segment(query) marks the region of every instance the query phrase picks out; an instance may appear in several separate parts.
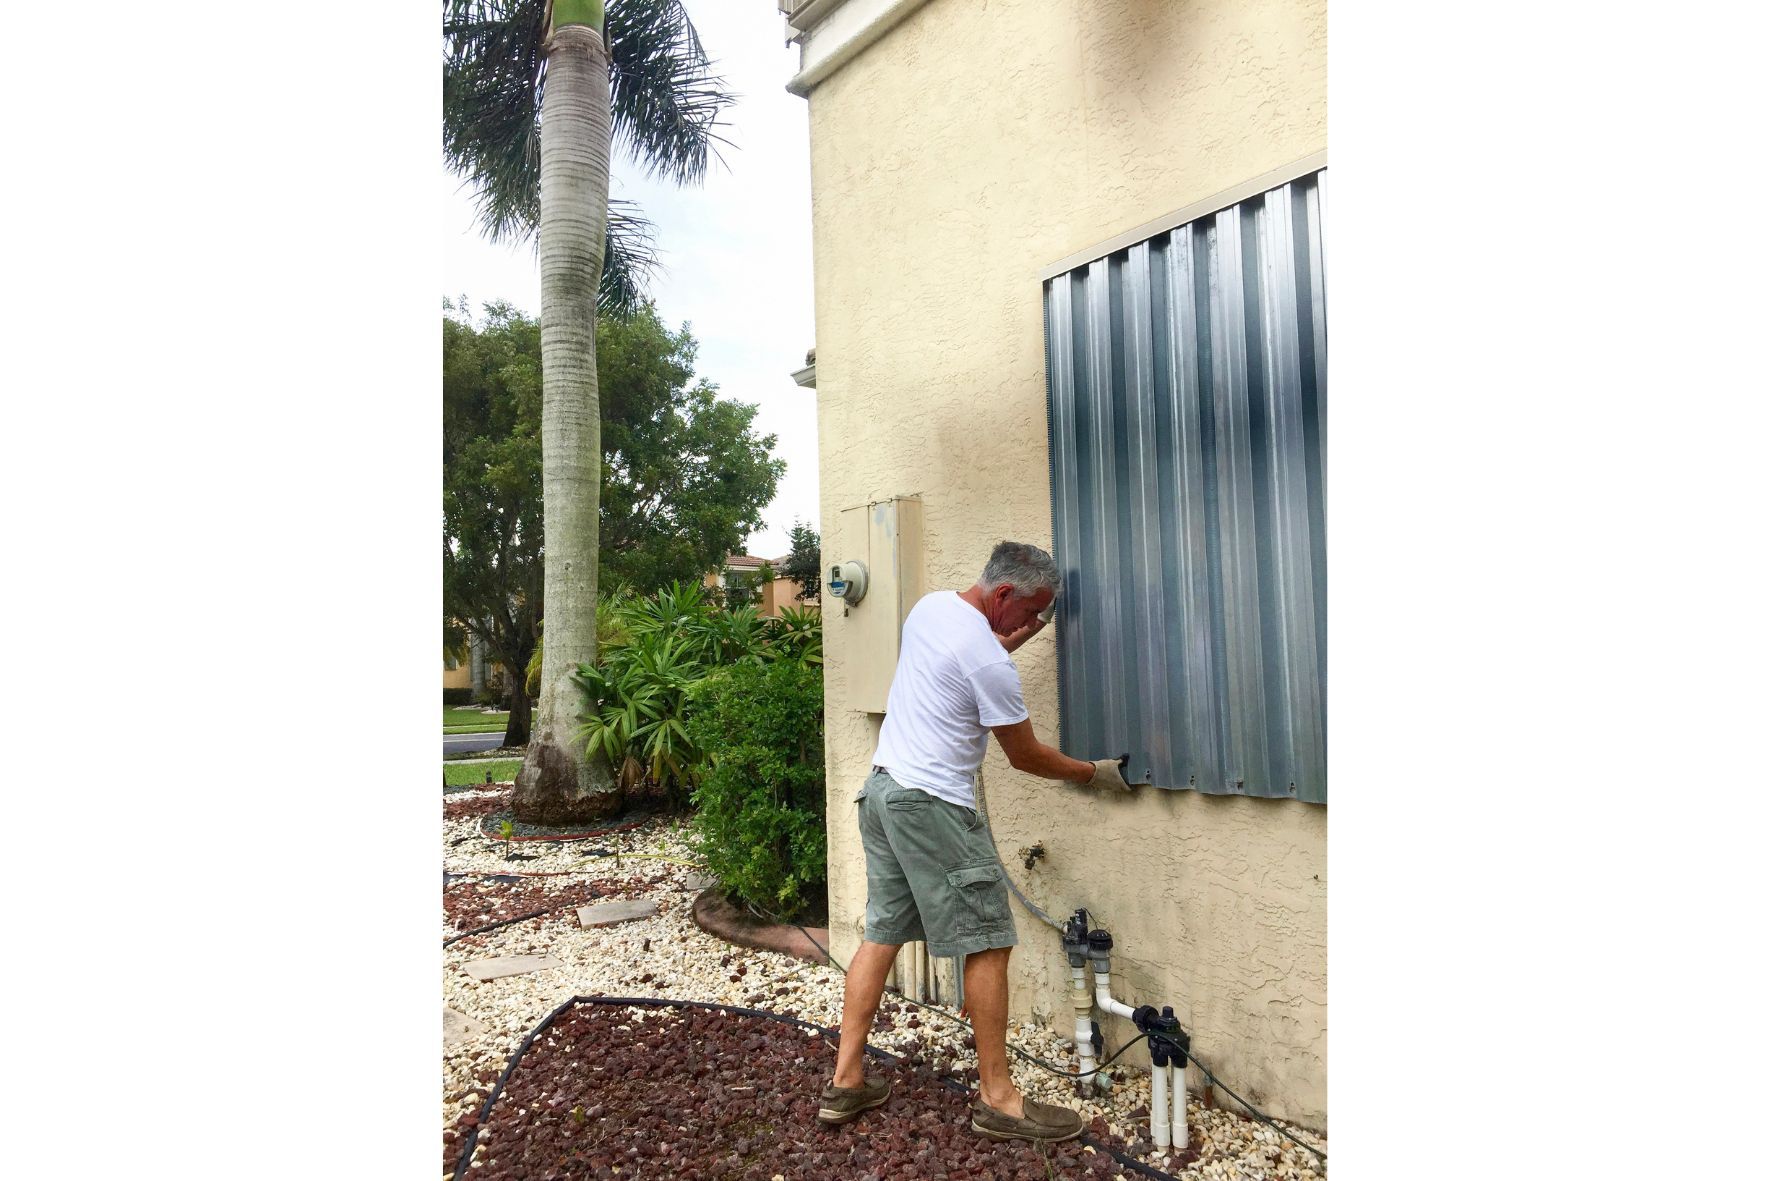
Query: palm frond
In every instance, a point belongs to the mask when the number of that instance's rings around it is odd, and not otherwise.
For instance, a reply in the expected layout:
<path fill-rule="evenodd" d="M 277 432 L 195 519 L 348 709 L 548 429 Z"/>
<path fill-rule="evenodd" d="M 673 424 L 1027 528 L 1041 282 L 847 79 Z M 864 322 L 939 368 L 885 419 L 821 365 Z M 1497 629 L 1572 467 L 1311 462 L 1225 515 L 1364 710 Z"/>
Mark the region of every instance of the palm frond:
<path fill-rule="evenodd" d="M 546 0 L 444 0 L 444 149 L 446 164 L 474 189 L 479 223 L 494 243 L 534 242 L 539 223 L 539 117 L 545 82 Z M 616 135 L 648 172 L 683 184 L 702 179 L 719 112 L 732 98 L 715 76 L 697 34 L 678 0 L 613 0 L 605 20 L 611 59 L 612 118 Z M 645 301 L 647 284 L 659 265 L 652 228 L 632 201 L 610 200 L 598 307 L 607 314 L 630 315 Z"/>
<path fill-rule="evenodd" d="M 647 283 L 660 266 L 655 244 L 655 233 L 652 224 L 640 214 L 636 203 L 622 199 L 611 199 L 608 208 L 604 262 L 598 297 L 599 309 L 602 313 L 625 317 L 633 315 L 645 303 Z"/>
<path fill-rule="evenodd" d="M 613 130 L 631 157 L 649 174 L 680 184 L 697 183 L 704 177 L 710 153 L 719 158 L 713 143 L 731 144 L 713 130 L 722 125 L 719 116 L 735 97 L 717 74 L 680 0 L 611 0 L 606 15 L 606 37 L 611 60 L 611 109 Z"/>
<path fill-rule="evenodd" d="M 539 221 L 539 109 L 545 70 L 546 5 L 542 0 L 443 0 L 445 57 L 443 83 L 444 149 L 446 164 L 475 188 L 480 221 L 494 242 L 519 242 L 532 237 Z"/>

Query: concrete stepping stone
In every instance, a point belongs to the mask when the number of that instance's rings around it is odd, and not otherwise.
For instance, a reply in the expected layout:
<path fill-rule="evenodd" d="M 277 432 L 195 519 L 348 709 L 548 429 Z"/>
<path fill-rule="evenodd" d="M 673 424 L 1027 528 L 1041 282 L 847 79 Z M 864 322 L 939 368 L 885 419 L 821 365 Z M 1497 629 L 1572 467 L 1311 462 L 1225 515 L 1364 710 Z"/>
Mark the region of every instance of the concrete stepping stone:
<path fill-rule="evenodd" d="M 651 917 L 658 913 L 658 903 L 649 899 L 624 900 L 598 904 L 578 908 L 577 913 L 582 929 L 599 928 Z"/>
<path fill-rule="evenodd" d="M 503 977 L 527 973 L 562 966 L 562 961 L 550 956 L 518 955 L 498 957 L 467 962 L 462 965 L 462 970 L 479 981 L 483 982 Z"/>
<path fill-rule="evenodd" d="M 460 1044 L 477 1038 L 486 1032 L 486 1027 L 476 1020 L 446 1006 L 443 1012 L 444 1045 Z"/>
<path fill-rule="evenodd" d="M 692 872 L 686 875 L 685 887 L 688 891 L 698 893 L 715 884 L 717 879 L 711 875 Z"/>

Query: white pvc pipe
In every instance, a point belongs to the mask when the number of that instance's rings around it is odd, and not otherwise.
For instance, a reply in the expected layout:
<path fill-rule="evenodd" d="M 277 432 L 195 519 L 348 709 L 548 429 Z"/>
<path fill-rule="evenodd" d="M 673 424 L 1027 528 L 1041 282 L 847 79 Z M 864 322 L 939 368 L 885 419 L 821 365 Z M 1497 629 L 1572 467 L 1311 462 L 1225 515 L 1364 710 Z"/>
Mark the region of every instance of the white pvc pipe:
<path fill-rule="evenodd" d="M 1079 1077 L 1078 1081 L 1079 1089 L 1084 1094 L 1102 1076 L 1089 1073 L 1097 1070 L 1093 1041 L 1093 1032 L 1090 1015 L 1090 1000 L 1083 967 L 1071 968 L 1071 993 L 1075 1016 L 1074 1037 L 1076 1044 Z"/>
<path fill-rule="evenodd" d="M 1169 1068 L 1172 1072 L 1171 1085 L 1172 1109 L 1171 1131 L 1173 1146 L 1177 1151 L 1186 1150 L 1189 1140 L 1187 1109 L 1187 1092 L 1184 1061 L 1172 1064 Z"/>
<path fill-rule="evenodd" d="M 1153 1065 L 1151 1074 L 1150 1123 L 1152 1143 L 1159 1149 L 1168 1149 L 1171 1143 L 1170 1122 L 1171 1113 L 1167 1087 L 1170 1067 Z"/>
<path fill-rule="evenodd" d="M 1094 976 L 1095 982 L 1095 1003 L 1107 1013 L 1130 1019 L 1134 1011 L 1133 1007 L 1113 999 L 1110 994 L 1110 977 L 1107 973 L 1096 972 Z"/>

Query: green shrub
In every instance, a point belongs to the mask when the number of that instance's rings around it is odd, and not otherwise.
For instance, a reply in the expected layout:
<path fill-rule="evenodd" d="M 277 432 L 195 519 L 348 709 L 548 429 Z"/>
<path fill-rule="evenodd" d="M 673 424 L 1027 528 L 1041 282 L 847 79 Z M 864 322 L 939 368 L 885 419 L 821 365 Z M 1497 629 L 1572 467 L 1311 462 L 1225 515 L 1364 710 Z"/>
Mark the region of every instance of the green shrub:
<path fill-rule="evenodd" d="M 820 905 L 826 870 L 822 669 L 795 661 L 781 660 L 765 665 L 741 663 L 716 670 L 689 689 L 686 725 L 689 741 L 702 752 L 703 760 L 693 798 L 692 841 L 728 895 L 765 913 L 787 920 L 806 917 Z"/>
<path fill-rule="evenodd" d="M 643 597 L 624 591 L 599 599 L 598 610 L 599 647 L 595 663 L 578 665 L 572 676 L 584 695 L 578 736 L 588 749 L 602 752 L 628 789 L 647 778 L 664 790 L 668 803 L 680 807 L 690 803 L 690 791 L 707 766 L 704 749 L 686 727 L 694 709 L 688 691 L 716 669 L 741 665 L 759 667 L 785 661 L 815 671 L 822 662 L 821 623 L 816 611 L 788 611 L 781 619 L 760 617 L 754 607 L 723 610 L 717 593 L 697 583 L 675 583 Z"/>
<path fill-rule="evenodd" d="M 463 706 L 471 704 L 473 700 L 473 690 L 469 687 L 443 689 L 443 705 L 448 706 Z"/>

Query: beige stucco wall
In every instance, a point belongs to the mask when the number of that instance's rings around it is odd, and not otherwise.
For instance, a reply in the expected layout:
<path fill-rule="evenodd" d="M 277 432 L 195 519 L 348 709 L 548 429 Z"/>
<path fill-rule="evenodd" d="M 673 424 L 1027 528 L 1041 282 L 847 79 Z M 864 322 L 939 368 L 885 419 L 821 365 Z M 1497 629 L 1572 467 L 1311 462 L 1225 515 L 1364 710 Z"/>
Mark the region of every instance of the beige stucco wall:
<path fill-rule="evenodd" d="M 841 509 L 897 494 L 923 499 L 927 586 L 959 589 L 972 584 L 992 543 L 1006 536 L 1051 545 L 1040 270 L 1072 253 L 1326 147 L 1326 17 L 1323 0 L 1077 0 L 932 0 L 810 93 L 822 521 L 826 563 L 852 556 Z M 1145 789 L 1133 801 L 1105 800 L 1013 772 L 993 743 L 983 774 L 998 847 L 1021 889 L 1056 917 L 1084 905 L 1116 936 L 1116 993 L 1130 1002 L 1174 1003 L 1200 1054 L 1231 1086 L 1272 1113 L 1326 1128 L 1326 807 Z M 840 611 L 826 612 L 832 938 L 840 958 L 854 954 L 866 891 L 851 799 L 869 764 L 879 721 L 845 705 L 855 659 Z M 1022 943 L 1012 961 L 1012 1009 L 1068 1032 L 1067 970 L 1054 933 L 1016 908 Z M 1016 654 L 1037 732 L 1056 743 L 1056 656 L 1050 633 Z M 1027 872 L 1015 851 L 1042 841 L 1050 856 Z M 1130 1036 L 1128 1022 L 1105 1023 L 1110 1048 Z"/>

